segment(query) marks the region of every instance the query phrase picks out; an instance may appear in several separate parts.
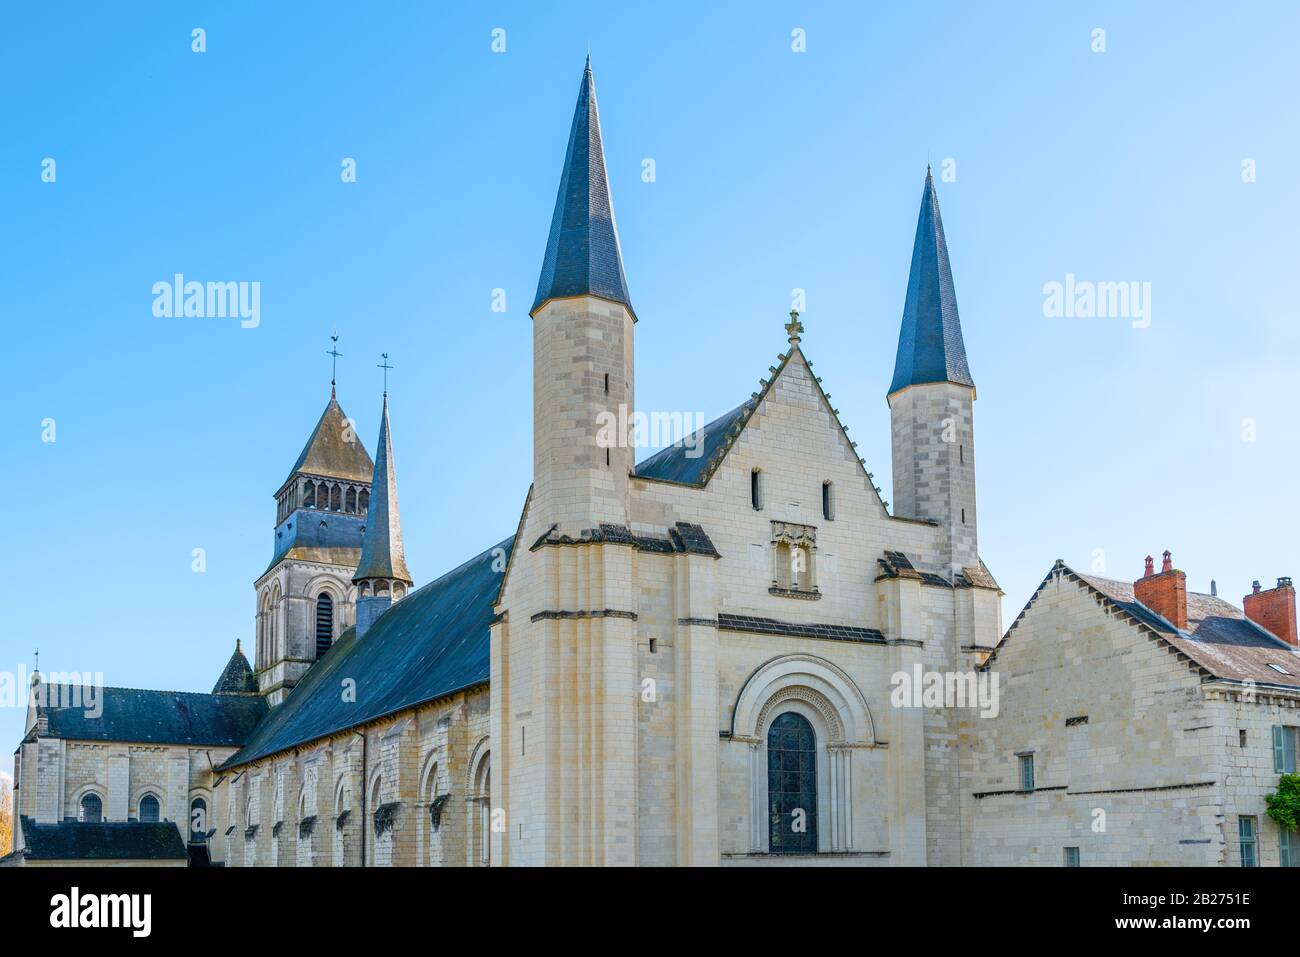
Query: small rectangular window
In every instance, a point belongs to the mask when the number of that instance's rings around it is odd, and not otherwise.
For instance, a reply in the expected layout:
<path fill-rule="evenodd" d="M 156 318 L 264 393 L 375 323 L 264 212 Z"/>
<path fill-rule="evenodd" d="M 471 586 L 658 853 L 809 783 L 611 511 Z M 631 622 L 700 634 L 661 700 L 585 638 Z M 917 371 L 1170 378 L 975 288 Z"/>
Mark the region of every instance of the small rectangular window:
<path fill-rule="evenodd" d="M 604 391 L 607 395 L 610 391 L 610 377 L 607 372 L 604 376 Z"/>
<path fill-rule="evenodd" d="M 1239 816 L 1239 836 L 1241 867 L 1257 867 L 1256 820 L 1255 816 Z"/>
<path fill-rule="evenodd" d="M 657 639 L 653 638 L 649 638 L 649 652 L 652 654 L 657 653 Z"/>
<path fill-rule="evenodd" d="M 1239 731 L 1239 746 L 1243 748 L 1247 747 L 1247 731 L 1243 729 Z"/>
<path fill-rule="evenodd" d="M 761 510 L 762 506 L 761 472 L 758 468 L 751 471 L 751 501 L 752 507 L 756 510 Z"/>
<path fill-rule="evenodd" d="M 1020 790 L 1030 792 L 1035 789 L 1034 774 L 1034 756 L 1031 754 L 1019 755 Z"/>
<path fill-rule="evenodd" d="M 1064 867 L 1081 867 L 1080 847 L 1075 846 L 1073 847 L 1064 847 Z"/>
<path fill-rule="evenodd" d="M 831 481 L 825 481 L 822 487 L 822 500 L 823 516 L 825 520 L 830 521 L 834 519 L 833 487 Z"/>

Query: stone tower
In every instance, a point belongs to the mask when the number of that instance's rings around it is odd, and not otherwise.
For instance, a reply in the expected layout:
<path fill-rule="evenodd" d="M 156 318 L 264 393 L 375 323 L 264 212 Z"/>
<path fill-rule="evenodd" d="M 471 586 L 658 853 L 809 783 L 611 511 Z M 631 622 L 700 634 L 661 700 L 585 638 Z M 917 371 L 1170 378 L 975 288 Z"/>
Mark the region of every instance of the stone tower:
<path fill-rule="evenodd" d="M 352 579 L 357 587 L 356 610 L 356 635 L 362 638 L 375 621 L 395 602 L 404 598 L 413 582 L 405 561 L 400 519 L 395 469 L 391 441 L 387 394 L 385 390 L 381 423 L 373 475 L 372 495 L 359 564 Z"/>
<path fill-rule="evenodd" d="M 603 523 L 626 524 L 628 477 L 632 470 L 634 450 L 618 423 L 629 421 L 634 403 L 633 376 L 633 314 L 622 265 L 620 246 L 607 179 L 594 80 L 588 61 L 581 83 L 532 316 L 534 369 L 534 513 L 568 533 Z"/>
<path fill-rule="evenodd" d="M 374 464 L 340 406 L 332 386 L 330 400 L 291 471 L 276 494 L 277 512 L 274 555 L 268 569 L 254 582 L 257 595 L 256 673 L 259 689 L 276 706 L 311 665 L 350 624 L 353 614 L 352 576 L 361 556 Z"/>
<path fill-rule="evenodd" d="M 630 421 L 633 408 L 633 311 L 627 289 L 606 172 L 594 81 L 589 60 L 582 76 L 532 317 L 534 353 L 534 482 L 493 627 L 491 681 L 492 808 L 502 812 L 502 828 L 493 828 L 491 850 L 493 863 L 565 865 L 631 864 L 636 858 L 636 628 L 633 593 L 633 549 L 628 547 L 628 496 L 634 449 L 619 423 Z"/>
<path fill-rule="evenodd" d="M 935 521 L 940 529 L 938 564 L 948 575 L 959 575 L 965 568 L 978 566 L 973 408 L 975 388 L 967 363 L 945 237 L 933 177 L 927 170 L 913 252 L 894 375 L 887 398 L 891 412 L 894 513 L 900 517 Z"/>

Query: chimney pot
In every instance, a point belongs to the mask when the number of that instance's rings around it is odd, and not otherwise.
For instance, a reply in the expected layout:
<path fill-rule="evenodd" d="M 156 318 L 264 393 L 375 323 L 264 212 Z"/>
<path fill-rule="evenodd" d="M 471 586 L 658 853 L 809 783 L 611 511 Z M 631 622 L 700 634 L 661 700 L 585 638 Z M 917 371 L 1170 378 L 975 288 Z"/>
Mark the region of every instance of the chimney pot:
<path fill-rule="evenodd" d="M 1168 549 L 1163 552 L 1163 557 L 1161 573 L 1166 573 L 1172 570 L 1173 566 L 1172 567 L 1171 553 Z"/>
<path fill-rule="evenodd" d="M 1154 560 L 1152 556 L 1148 555 L 1145 559 L 1144 577 L 1148 577 L 1154 574 Z"/>
<path fill-rule="evenodd" d="M 1217 586 L 1217 582 L 1212 579 L 1210 585 L 1211 583 L 1211 597 L 1218 597 Z"/>
<path fill-rule="evenodd" d="M 1252 583 L 1252 594 L 1258 594 L 1261 590 L 1261 586 L 1259 580 L 1254 580 Z"/>
<path fill-rule="evenodd" d="M 1164 555 L 1164 568 L 1158 576 L 1152 573 L 1152 558 L 1147 558 L 1147 574 L 1133 583 L 1134 596 L 1138 601 L 1173 625 L 1177 630 L 1186 630 L 1188 623 L 1188 606 L 1185 573 L 1172 568 L 1170 553 L 1166 551 Z"/>
<path fill-rule="evenodd" d="M 1254 582 L 1252 592 L 1243 598 L 1243 607 L 1247 618 L 1293 647 L 1297 646 L 1297 617 L 1295 592 L 1289 577 L 1279 577 L 1277 588 L 1261 591 L 1258 581 Z"/>

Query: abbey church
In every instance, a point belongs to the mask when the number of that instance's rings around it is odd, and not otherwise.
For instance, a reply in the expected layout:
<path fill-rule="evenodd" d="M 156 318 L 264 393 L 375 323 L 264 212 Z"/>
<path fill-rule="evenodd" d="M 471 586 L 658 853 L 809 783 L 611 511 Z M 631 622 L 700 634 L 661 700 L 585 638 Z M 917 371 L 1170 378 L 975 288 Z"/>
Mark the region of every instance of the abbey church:
<path fill-rule="evenodd" d="M 630 435 L 610 439 L 597 424 L 635 411 L 634 340 L 638 318 L 624 269 L 606 169 L 591 64 L 583 72 L 533 308 L 533 481 L 502 525 L 516 532 L 438 576 L 404 551 L 396 463 L 403 412 L 384 401 L 373 459 L 333 394 L 276 495 L 273 557 L 255 576 L 254 662 L 238 646 L 210 694 L 102 688 L 102 714 L 90 715 L 64 684 L 37 676 L 17 757 L 15 851 L 0 864 L 86 863 L 235 866 L 1224 864 L 1300 864 L 1300 839 L 1266 817 L 1265 796 L 1300 758 L 1300 675 L 1294 591 L 1289 577 L 1234 604 L 1191 590 L 1170 557 L 1129 582 L 1098 578 L 1046 560 L 1044 583 L 1005 633 L 1001 589 L 979 555 L 973 377 L 966 353 L 935 182 L 924 176 L 892 383 L 881 383 L 892 416 L 892 512 L 804 352 L 802 319 L 791 312 L 772 373 L 700 432 L 637 463 Z M 995 701 L 899 701 L 899 677 L 923 674 L 996 691 Z"/>

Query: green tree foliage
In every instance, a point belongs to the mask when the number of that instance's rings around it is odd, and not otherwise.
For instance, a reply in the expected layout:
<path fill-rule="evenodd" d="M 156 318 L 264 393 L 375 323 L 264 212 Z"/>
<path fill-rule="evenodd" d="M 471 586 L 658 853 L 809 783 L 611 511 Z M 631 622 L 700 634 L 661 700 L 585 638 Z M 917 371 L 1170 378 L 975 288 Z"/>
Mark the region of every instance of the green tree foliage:
<path fill-rule="evenodd" d="M 1279 780 L 1278 790 L 1274 793 L 1266 796 L 1267 815 L 1285 830 L 1295 831 L 1300 827 L 1300 773 L 1283 774 Z"/>

